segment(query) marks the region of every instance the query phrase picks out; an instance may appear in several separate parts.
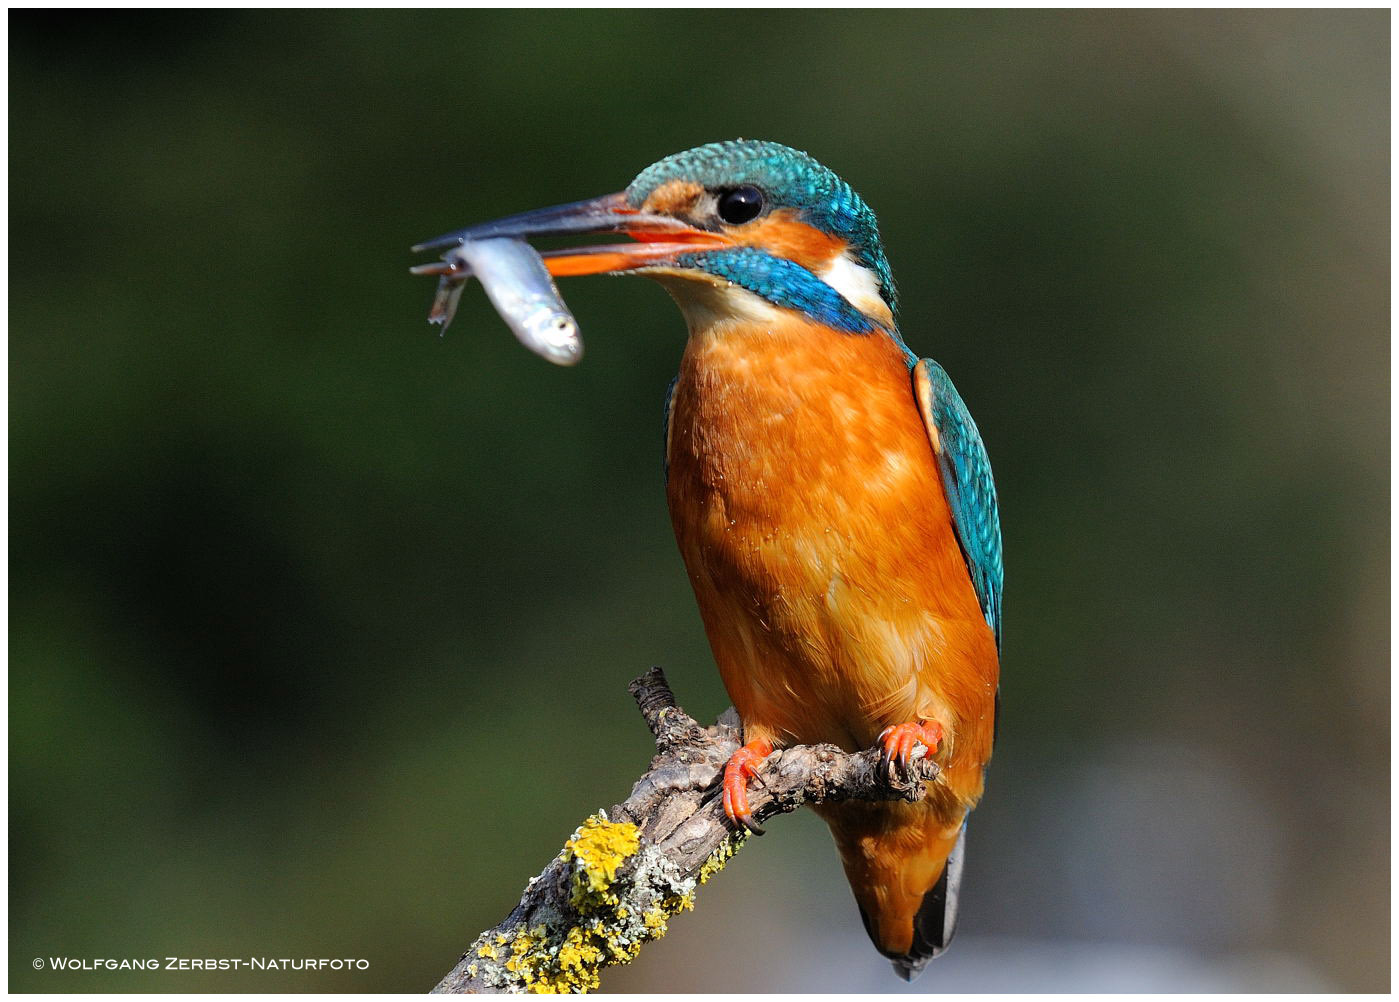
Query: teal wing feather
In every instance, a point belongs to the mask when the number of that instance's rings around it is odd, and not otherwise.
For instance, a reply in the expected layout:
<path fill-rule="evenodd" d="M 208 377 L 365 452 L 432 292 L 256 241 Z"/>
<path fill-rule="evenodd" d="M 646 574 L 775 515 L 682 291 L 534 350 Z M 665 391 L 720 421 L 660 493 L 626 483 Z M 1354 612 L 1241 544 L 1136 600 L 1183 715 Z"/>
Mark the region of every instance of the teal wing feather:
<path fill-rule="evenodd" d="M 678 375 L 671 380 L 666 389 L 663 406 L 663 474 L 666 481 L 668 481 L 669 465 L 670 430 L 674 404 L 674 396 L 679 377 Z"/>
<path fill-rule="evenodd" d="M 941 478 L 951 509 L 955 532 L 982 610 L 1000 648 L 1001 639 L 1003 573 L 1002 542 L 996 491 L 989 459 L 977 427 L 955 387 L 943 368 L 931 359 L 922 359 L 913 366 L 914 387 L 922 415 L 935 447 Z"/>

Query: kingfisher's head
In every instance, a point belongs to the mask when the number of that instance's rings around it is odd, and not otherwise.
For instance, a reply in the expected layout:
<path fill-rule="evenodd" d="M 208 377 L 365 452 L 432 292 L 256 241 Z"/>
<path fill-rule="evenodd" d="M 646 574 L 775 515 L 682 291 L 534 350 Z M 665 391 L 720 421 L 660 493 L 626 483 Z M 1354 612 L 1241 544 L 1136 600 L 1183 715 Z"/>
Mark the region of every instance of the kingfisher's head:
<path fill-rule="evenodd" d="M 553 275 L 641 273 L 661 279 L 683 308 L 693 328 L 728 315 L 755 315 L 767 310 L 795 311 L 808 319 L 848 333 L 895 332 L 896 293 L 873 213 L 844 180 L 803 152 L 773 142 L 740 140 L 705 145 L 665 158 L 643 170 L 622 193 L 530 212 L 469 228 L 418 246 L 417 250 L 438 249 L 475 239 L 591 233 L 626 233 L 638 242 L 544 251 L 543 259 Z"/>

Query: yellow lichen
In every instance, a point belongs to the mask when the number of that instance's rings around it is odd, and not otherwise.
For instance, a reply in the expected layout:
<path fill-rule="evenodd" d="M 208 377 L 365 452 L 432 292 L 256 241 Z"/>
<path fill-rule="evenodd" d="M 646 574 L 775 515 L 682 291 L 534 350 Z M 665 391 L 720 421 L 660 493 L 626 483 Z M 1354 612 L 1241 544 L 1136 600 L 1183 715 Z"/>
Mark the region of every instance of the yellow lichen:
<path fill-rule="evenodd" d="M 634 941 L 626 944 L 610 944 L 611 958 L 610 964 L 628 964 L 639 955 L 642 944 Z"/>
<path fill-rule="evenodd" d="M 558 961 L 560 970 L 581 969 L 600 960 L 600 951 L 595 947 L 587 943 L 582 929 L 576 927 L 570 930 L 558 953 Z"/>
<path fill-rule="evenodd" d="M 569 867 L 572 915 L 545 914 L 545 923 L 497 934 L 493 945 L 484 936 L 476 947 L 488 985 L 536 993 L 583 993 L 599 988 L 602 968 L 636 959 L 644 943 L 666 935 L 669 918 L 693 908 L 696 879 L 683 877 L 658 851 L 642 849 L 639 830 L 632 824 L 613 822 L 600 812 L 586 821 L 566 843 L 560 860 Z M 746 841 L 742 834 L 728 838 L 706 861 L 697 876 L 702 883 L 718 872 Z M 626 887 L 617 887 L 618 874 L 626 863 L 631 874 Z"/>
<path fill-rule="evenodd" d="M 705 883 L 724 868 L 727 863 L 742 847 L 746 842 L 749 833 L 745 830 L 728 836 L 703 864 L 697 874 L 697 879 L 700 884 Z"/>
<path fill-rule="evenodd" d="M 573 876 L 573 905 L 582 909 L 590 898 L 600 903 L 617 905 L 617 897 L 610 890 L 620 866 L 637 851 L 640 845 L 640 832 L 634 824 L 610 821 L 597 815 L 589 817 L 565 846 L 564 857 L 566 861 L 576 861 Z"/>
<path fill-rule="evenodd" d="M 694 899 L 693 891 L 671 896 L 661 902 L 661 913 L 668 917 L 693 909 Z"/>
<path fill-rule="evenodd" d="M 527 992 L 542 994 L 586 992 L 598 988 L 600 981 L 597 972 L 604 963 L 604 958 L 600 949 L 590 941 L 589 933 L 579 926 L 569 929 L 556 954 L 542 957 L 546 963 L 525 982 Z"/>

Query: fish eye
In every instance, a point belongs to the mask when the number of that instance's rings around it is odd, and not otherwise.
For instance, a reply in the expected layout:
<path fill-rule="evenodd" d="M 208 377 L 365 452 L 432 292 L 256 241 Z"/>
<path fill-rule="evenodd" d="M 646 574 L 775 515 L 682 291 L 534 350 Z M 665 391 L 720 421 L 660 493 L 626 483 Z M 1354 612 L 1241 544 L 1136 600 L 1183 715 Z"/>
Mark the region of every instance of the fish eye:
<path fill-rule="evenodd" d="M 719 216 L 724 222 L 737 225 L 751 221 L 760 214 L 764 206 L 764 197 L 761 191 L 750 185 L 744 185 L 722 192 L 719 197 L 717 207 Z"/>

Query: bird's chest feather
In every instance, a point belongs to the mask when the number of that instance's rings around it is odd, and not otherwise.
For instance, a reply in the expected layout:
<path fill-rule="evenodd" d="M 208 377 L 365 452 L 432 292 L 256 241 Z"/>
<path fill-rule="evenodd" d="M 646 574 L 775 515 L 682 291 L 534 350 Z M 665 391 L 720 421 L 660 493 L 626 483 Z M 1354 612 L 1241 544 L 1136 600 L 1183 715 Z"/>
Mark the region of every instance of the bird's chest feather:
<path fill-rule="evenodd" d="M 956 718 L 960 699 L 941 677 L 976 631 L 986 632 L 958 547 L 927 434 L 915 405 L 908 370 L 897 346 L 885 337 L 848 335 L 793 322 L 721 326 L 691 334 L 673 397 L 667 444 L 668 497 L 676 534 L 726 686 L 745 722 L 779 740 L 828 740 L 852 748 L 868 746 L 883 725 L 917 717 Z"/>

